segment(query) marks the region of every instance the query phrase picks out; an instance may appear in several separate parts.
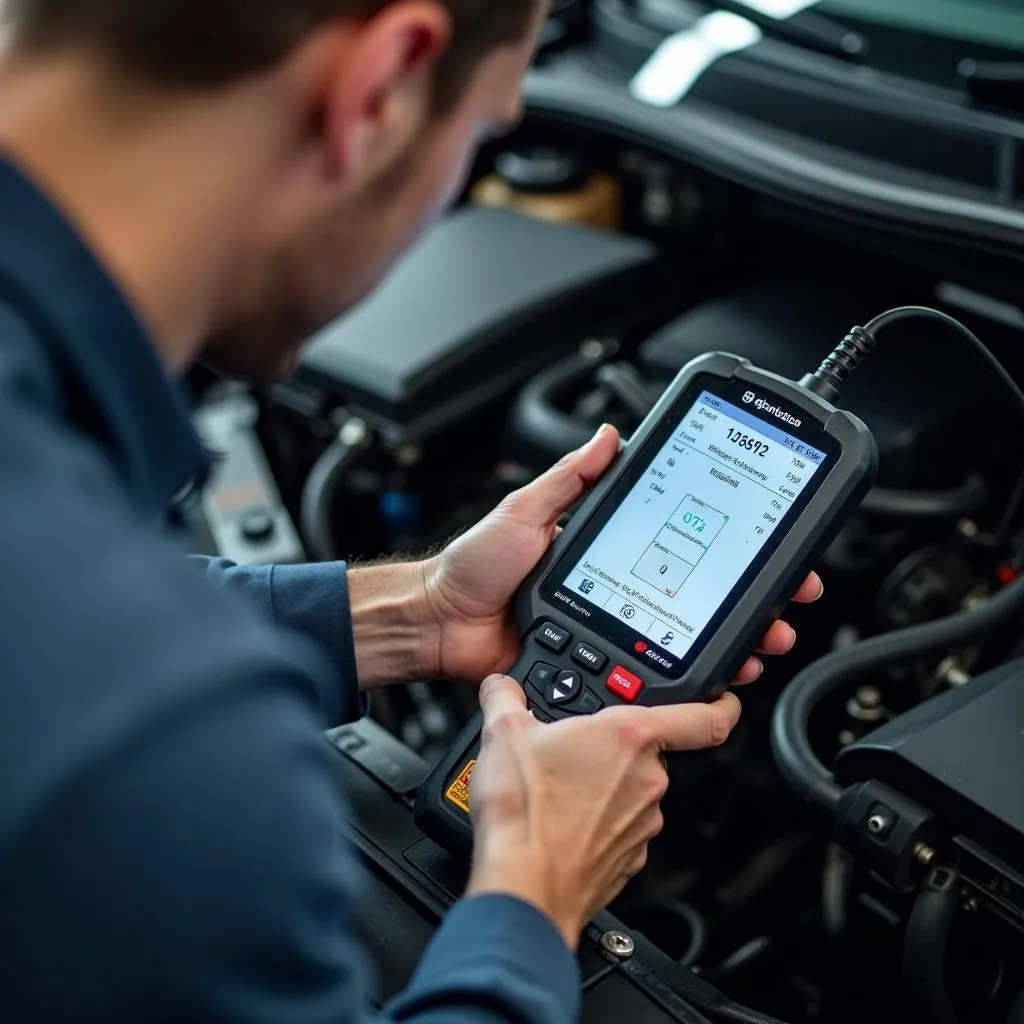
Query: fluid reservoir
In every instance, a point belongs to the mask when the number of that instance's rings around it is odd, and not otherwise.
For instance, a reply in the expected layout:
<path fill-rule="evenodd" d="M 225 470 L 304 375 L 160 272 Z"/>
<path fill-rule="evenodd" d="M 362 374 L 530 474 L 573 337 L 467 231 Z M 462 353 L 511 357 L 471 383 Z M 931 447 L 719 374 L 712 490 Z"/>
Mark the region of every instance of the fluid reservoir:
<path fill-rule="evenodd" d="M 513 209 L 528 216 L 554 223 L 575 224 L 610 230 L 617 230 L 620 223 L 621 195 L 618 181 L 607 173 L 591 170 L 580 156 L 548 145 L 505 150 L 496 159 L 494 173 L 482 179 L 475 187 L 472 194 L 473 201 L 483 206 Z"/>

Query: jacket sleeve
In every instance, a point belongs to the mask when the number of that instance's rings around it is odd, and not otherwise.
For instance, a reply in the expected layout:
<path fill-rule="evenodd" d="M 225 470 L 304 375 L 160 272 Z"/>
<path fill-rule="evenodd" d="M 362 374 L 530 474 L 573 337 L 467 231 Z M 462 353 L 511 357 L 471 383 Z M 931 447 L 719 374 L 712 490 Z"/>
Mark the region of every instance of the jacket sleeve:
<path fill-rule="evenodd" d="M 243 593 L 278 629 L 297 633 L 312 641 L 324 651 L 334 667 L 341 688 L 334 725 L 347 724 L 365 716 L 369 709 L 368 697 L 359 693 L 347 578 L 347 565 L 341 562 L 298 565 L 239 565 L 225 559 L 191 556 L 212 583 Z"/>
<path fill-rule="evenodd" d="M 493 1024 L 500 1022 L 571 1022 L 579 1017 L 579 968 L 552 923 L 532 907 L 509 897 L 490 895 L 464 900 L 455 907 L 430 945 L 409 987 L 386 1009 L 390 1019 L 413 1024 Z"/>
<path fill-rule="evenodd" d="M 552 923 L 534 908 L 509 896 L 489 895 L 460 901 L 442 924 L 407 989 L 387 1005 L 381 1018 L 367 1017 L 365 988 L 369 969 L 362 951 L 342 933 L 320 936 L 324 950 L 337 949 L 339 974 L 332 1013 L 323 1017 L 324 1023 L 337 1024 L 374 1019 L 414 1024 L 569 1024 L 579 1013 L 579 977 L 577 965 Z M 365 712 L 365 699 L 358 696 L 344 563 L 301 566 L 246 567 L 222 560 L 200 559 L 206 576 L 222 585 L 241 591 L 281 628 L 287 628 L 313 639 L 326 650 L 347 682 L 344 714 L 349 721 Z M 342 859 L 332 870 L 339 872 L 338 891 L 359 887 Z M 319 788 L 311 778 L 292 799 L 314 803 Z M 300 859 L 315 859 L 316 843 L 302 842 Z M 279 732 L 288 716 L 283 708 L 275 717 L 273 732 Z M 328 872 L 326 849 L 323 862 L 308 877 Z M 295 937 L 307 933 L 311 920 L 295 927 Z M 265 754 L 275 746 L 269 739 L 260 744 Z M 323 813 L 329 801 L 327 793 L 320 793 Z M 296 1019 L 306 1020 L 305 1009 Z M 339 915 L 351 908 L 339 907 Z"/>
<path fill-rule="evenodd" d="M 368 1024 L 371 1020 L 421 1024 L 570 1024 L 577 1012 L 577 966 L 554 928 L 537 910 L 510 898 L 483 895 L 456 906 L 439 929 L 408 989 L 375 1018 L 372 1008 L 374 966 L 356 931 L 363 875 L 345 836 L 346 806 L 338 781 L 337 753 L 321 734 L 321 706 L 306 678 L 246 671 L 232 676 L 230 666 L 210 656 L 208 684 L 199 679 L 139 741 L 112 750 L 87 774 L 72 780 L 8 855 L 8 868 L 21 880 L 0 909 L 0 927 L 17 919 L 26 948 L 46 950 L 60 984 L 31 984 L 36 1000 L 75 1004 L 67 1017 L 52 1003 L 11 1019 L 205 1021 L 211 1024 Z M 16 950 L 8 967 L 15 970 L 23 953 Z"/>
<path fill-rule="evenodd" d="M 374 964 L 359 935 L 365 877 L 352 848 L 337 751 L 323 735 L 336 718 L 339 670 L 353 661 L 344 572 L 338 567 L 243 570 L 206 565 L 223 586 L 212 586 L 168 539 L 153 535 L 148 521 L 126 505 L 122 485 L 88 446 L 54 438 L 57 428 L 0 401 L 0 436 L 19 442 L 0 446 L 0 469 L 9 486 L 0 501 L 5 586 L 0 587 L 0 780 L 0 846 L 4 881 L 0 909 L 0 1014 L 5 1022 L 206 1022 L 210 1024 L 358 1024 L 373 1019 Z M 410 1024 L 567 1024 L 576 1013 L 577 967 L 551 924 L 524 903 L 486 896 L 457 906 L 437 933 L 415 978 L 382 1018 Z M 283 629 L 278 637 L 254 601 Z"/>

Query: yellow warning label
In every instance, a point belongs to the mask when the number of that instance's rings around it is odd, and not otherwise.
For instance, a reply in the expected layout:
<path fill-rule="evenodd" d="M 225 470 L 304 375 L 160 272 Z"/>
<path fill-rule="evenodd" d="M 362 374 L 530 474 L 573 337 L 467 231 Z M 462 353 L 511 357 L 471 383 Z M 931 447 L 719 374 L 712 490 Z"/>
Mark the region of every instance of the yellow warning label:
<path fill-rule="evenodd" d="M 476 763 L 475 759 L 470 761 L 450 785 L 446 792 L 446 799 L 467 813 L 470 813 L 470 779 Z"/>

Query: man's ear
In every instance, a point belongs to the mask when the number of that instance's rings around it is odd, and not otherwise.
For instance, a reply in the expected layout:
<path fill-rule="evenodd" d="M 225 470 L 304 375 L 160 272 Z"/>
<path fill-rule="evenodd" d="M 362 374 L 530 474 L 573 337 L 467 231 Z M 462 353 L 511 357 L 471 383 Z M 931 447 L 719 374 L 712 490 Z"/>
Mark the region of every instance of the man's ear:
<path fill-rule="evenodd" d="M 447 9 L 437 0 L 400 0 L 385 7 L 380 13 L 353 26 L 329 82 L 323 126 L 332 174 L 351 180 L 370 177 L 397 157 L 417 134 L 430 113 L 434 73 L 438 61 L 450 44 L 453 23 Z"/>

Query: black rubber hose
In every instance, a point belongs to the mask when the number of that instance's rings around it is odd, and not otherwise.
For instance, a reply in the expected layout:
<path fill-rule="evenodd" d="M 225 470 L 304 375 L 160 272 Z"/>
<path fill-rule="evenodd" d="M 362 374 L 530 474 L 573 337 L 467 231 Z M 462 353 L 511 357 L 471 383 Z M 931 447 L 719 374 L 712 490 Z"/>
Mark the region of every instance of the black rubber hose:
<path fill-rule="evenodd" d="M 954 870 L 937 866 L 929 874 L 916 900 L 909 920 L 904 942 L 903 975 L 905 990 L 922 1015 L 922 1024 L 962 1024 L 949 998 L 945 977 L 946 950 L 949 933 L 959 900 L 959 876 Z"/>
<path fill-rule="evenodd" d="M 622 916 L 630 921 L 631 927 L 651 938 L 651 931 L 660 932 L 659 925 L 666 925 L 677 930 L 681 927 L 687 940 L 685 947 L 679 955 L 675 955 L 674 936 L 670 935 L 655 943 L 664 952 L 666 946 L 672 947 L 674 961 L 686 967 L 692 967 L 698 962 L 707 944 L 707 927 L 703 917 L 691 904 L 675 899 L 665 899 L 654 902 L 637 904 L 624 908 Z"/>
<path fill-rule="evenodd" d="M 792 787 L 810 802 L 831 813 L 836 809 L 841 791 L 832 774 L 814 753 L 809 737 L 809 721 L 814 710 L 826 696 L 861 676 L 889 665 L 949 650 L 999 629 L 1024 611 L 1024 580 L 1024 576 L 978 607 L 932 622 L 876 637 L 829 654 L 800 672 L 784 690 L 774 709 L 771 726 L 771 739 L 774 756 L 780 771 Z"/>
<path fill-rule="evenodd" d="M 872 489 L 861 504 L 859 511 L 864 514 L 904 519 L 953 520 L 977 514 L 986 508 L 989 496 L 987 485 L 980 477 L 971 476 L 961 486 L 947 490 L 932 491 L 926 490 L 900 490 L 877 487 Z"/>
<path fill-rule="evenodd" d="M 691 967 L 697 963 L 705 948 L 707 941 L 707 932 L 703 917 L 694 907 L 681 901 L 671 901 L 666 904 L 667 910 L 677 915 L 690 931 L 690 941 L 685 951 L 678 957 L 678 961 L 685 966 Z"/>
<path fill-rule="evenodd" d="M 338 560 L 338 554 L 334 531 L 334 514 L 340 489 L 358 457 L 365 449 L 361 446 L 348 444 L 339 437 L 326 449 L 314 465 L 304 487 L 301 499 L 300 518 L 302 531 L 309 554 L 316 560 L 328 562 Z"/>
<path fill-rule="evenodd" d="M 647 383 L 636 369 L 629 363 L 613 363 L 601 367 L 596 374 L 597 383 L 612 393 L 618 400 L 638 421 L 642 421 L 656 404 L 657 399 L 651 394 Z"/>
<path fill-rule="evenodd" d="M 557 409 L 556 399 L 571 388 L 587 381 L 594 372 L 597 363 L 592 359 L 579 355 L 566 360 L 537 375 L 522 391 L 512 411 L 512 427 L 516 433 L 555 460 L 587 443 L 593 437 L 593 429 Z"/>
<path fill-rule="evenodd" d="M 659 969 L 659 975 L 669 987 L 677 993 L 686 1003 L 690 1004 L 714 1024 L 784 1024 L 778 1019 L 736 1003 L 729 999 L 710 982 L 678 963 L 667 960 Z"/>

